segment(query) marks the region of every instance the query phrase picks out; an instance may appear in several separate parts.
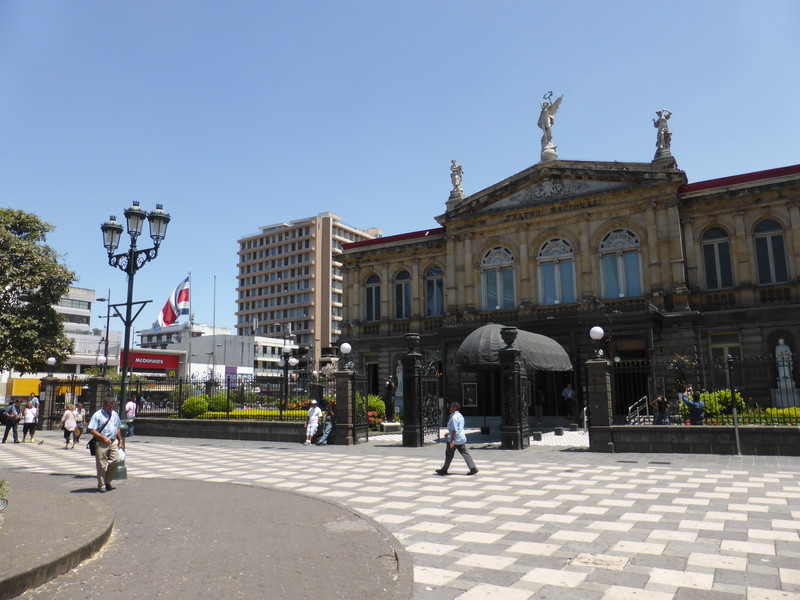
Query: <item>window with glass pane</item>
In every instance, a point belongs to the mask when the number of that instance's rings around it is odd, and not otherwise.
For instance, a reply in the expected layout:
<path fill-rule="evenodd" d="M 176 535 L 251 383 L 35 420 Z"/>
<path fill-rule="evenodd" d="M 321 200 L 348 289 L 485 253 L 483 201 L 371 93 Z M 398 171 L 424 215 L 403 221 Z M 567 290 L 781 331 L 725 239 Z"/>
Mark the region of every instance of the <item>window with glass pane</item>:
<path fill-rule="evenodd" d="M 733 278 L 729 237 L 723 229 L 716 227 L 708 230 L 702 237 L 702 248 L 705 273 L 706 288 L 710 290 L 728 288 L 733 287 Z"/>
<path fill-rule="evenodd" d="M 439 267 L 431 267 L 426 274 L 426 316 L 440 316 L 444 314 L 443 301 L 443 270 Z"/>
<path fill-rule="evenodd" d="M 769 219 L 759 223 L 754 229 L 754 238 L 758 279 L 759 284 L 765 284 L 780 283 L 788 281 L 788 273 L 782 228 L 778 222 Z"/>
<path fill-rule="evenodd" d="M 603 283 L 603 295 L 607 298 L 617 298 L 637 296 L 642 295 L 641 268 L 641 263 L 638 237 L 628 230 L 618 229 L 607 234 L 601 243 L 599 249 Z"/>
<path fill-rule="evenodd" d="M 366 282 L 366 321 L 379 321 L 381 317 L 380 312 L 380 278 L 376 275 L 371 275 Z"/>
<path fill-rule="evenodd" d="M 482 275 L 483 302 L 484 310 L 496 310 L 516 307 L 515 294 L 515 283 L 514 260 L 513 254 L 507 249 L 502 247 L 496 247 L 489 251 L 484 257 L 481 263 Z"/>
<path fill-rule="evenodd" d="M 395 318 L 400 319 L 405 319 L 410 318 L 411 314 L 410 282 L 411 276 L 407 271 L 402 271 L 395 277 Z"/>
<path fill-rule="evenodd" d="M 562 239 L 555 239 L 547 242 L 541 247 L 537 257 L 539 272 L 540 302 L 545 305 L 575 302 L 575 290 L 573 252 L 572 245 Z"/>

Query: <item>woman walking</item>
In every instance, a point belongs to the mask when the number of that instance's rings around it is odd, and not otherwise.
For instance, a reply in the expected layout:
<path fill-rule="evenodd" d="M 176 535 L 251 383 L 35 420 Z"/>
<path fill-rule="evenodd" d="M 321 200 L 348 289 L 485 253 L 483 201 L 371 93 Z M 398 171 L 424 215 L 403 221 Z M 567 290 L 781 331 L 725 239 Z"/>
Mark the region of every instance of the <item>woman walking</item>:
<path fill-rule="evenodd" d="M 77 423 L 74 411 L 74 406 L 71 404 L 67 404 L 64 413 L 61 418 L 60 423 L 64 433 L 65 445 L 65 450 L 74 446 L 74 441 L 70 446 L 70 441 L 77 426 Z"/>
<path fill-rule="evenodd" d="M 83 432 L 85 428 L 86 422 L 86 412 L 82 403 L 77 403 L 76 407 L 74 412 L 76 420 L 76 427 L 73 433 L 73 446 L 78 443 Z"/>
<path fill-rule="evenodd" d="M 38 411 L 31 400 L 29 401 L 23 411 L 23 435 L 22 442 L 26 442 L 26 437 L 30 432 L 30 442 L 33 443 L 37 424 Z"/>

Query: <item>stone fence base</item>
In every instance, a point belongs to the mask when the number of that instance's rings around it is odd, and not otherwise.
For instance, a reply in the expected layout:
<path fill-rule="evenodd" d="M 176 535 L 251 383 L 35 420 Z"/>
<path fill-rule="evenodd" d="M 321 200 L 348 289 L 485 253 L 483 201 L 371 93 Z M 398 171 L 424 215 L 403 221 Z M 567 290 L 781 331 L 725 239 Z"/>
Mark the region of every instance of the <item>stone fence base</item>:
<path fill-rule="evenodd" d="M 737 455 L 735 428 L 731 426 L 612 426 L 608 427 L 592 427 L 590 431 L 590 450 L 598 452 L 679 453 Z M 769 455 L 800 456 L 800 428 L 787 426 L 747 426 L 739 428 L 739 443 L 742 455 Z"/>
<path fill-rule="evenodd" d="M 137 418 L 135 422 L 135 431 L 137 435 L 176 437 L 208 439 L 223 439 L 302 443 L 305 439 L 305 424 L 300 422 L 281 422 L 259 421 L 185 419 Z M 337 436 L 336 426 L 329 439 L 329 443 L 336 444 L 341 435 Z"/>

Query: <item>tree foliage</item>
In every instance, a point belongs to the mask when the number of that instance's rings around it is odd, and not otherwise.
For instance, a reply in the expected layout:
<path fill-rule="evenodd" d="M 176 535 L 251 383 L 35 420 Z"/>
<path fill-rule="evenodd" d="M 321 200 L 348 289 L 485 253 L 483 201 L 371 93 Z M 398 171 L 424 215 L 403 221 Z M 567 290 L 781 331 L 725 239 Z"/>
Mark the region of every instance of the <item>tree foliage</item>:
<path fill-rule="evenodd" d="M 72 351 L 73 343 L 64 333 L 63 318 L 53 307 L 65 296 L 76 275 L 59 261 L 60 257 L 51 247 L 45 244 L 47 233 L 53 230 L 53 226 L 42 221 L 38 216 L 21 210 L 0 207 L 0 371 L 13 369 L 25 373 L 46 370 L 46 359 L 52 356 L 60 362 L 68 358 Z"/>

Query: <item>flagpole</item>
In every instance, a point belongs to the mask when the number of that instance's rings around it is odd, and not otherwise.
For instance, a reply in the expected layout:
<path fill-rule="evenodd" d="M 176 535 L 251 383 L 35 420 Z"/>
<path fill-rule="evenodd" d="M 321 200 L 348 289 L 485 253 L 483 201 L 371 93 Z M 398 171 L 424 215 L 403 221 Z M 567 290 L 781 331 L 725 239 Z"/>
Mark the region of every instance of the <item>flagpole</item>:
<path fill-rule="evenodd" d="M 188 271 L 189 283 L 189 334 L 188 351 L 186 365 L 186 378 L 191 379 L 192 344 L 193 332 L 193 316 L 192 299 L 194 294 L 192 287 L 192 272 Z"/>

